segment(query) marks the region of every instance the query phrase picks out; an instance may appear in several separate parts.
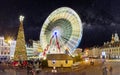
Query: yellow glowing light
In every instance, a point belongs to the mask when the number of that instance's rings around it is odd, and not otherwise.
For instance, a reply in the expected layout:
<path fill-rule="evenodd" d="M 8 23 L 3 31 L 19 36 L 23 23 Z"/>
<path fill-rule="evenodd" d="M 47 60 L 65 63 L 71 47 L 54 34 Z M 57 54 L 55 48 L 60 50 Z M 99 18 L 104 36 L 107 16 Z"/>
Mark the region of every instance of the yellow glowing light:
<path fill-rule="evenodd" d="M 9 37 L 6 38 L 5 42 L 9 44 L 11 44 L 11 42 L 13 38 L 9 36 Z"/>
<path fill-rule="evenodd" d="M 86 62 L 88 62 L 87 58 L 85 61 Z"/>
<path fill-rule="evenodd" d="M 9 39 L 8 42 L 10 45 L 12 40 L 10 39 Z"/>
<path fill-rule="evenodd" d="M 46 60 L 46 57 L 43 57 L 43 60 Z"/>
<path fill-rule="evenodd" d="M 89 58 L 85 58 L 85 62 L 88 62 L 89 60 Z"/>

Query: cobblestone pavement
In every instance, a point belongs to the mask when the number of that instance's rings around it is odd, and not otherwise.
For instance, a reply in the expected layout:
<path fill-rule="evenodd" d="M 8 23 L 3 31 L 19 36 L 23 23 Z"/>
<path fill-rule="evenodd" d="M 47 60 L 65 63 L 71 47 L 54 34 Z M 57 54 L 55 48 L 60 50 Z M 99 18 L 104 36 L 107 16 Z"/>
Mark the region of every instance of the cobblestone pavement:
<path fill-rule="evenodd" d="M 88 66 L 85 70 L 84 68 L 84 73 L 85 71 L 86 75 L 103 75 L 103 67 L 105 67 L 106 65 L 107 69 L 107 75 L 110 75 L 109 69 L 111 65 L 112 69 L 113 67 L 112 75 L 120 75 L 120 60 L 106 60 L 105 64 L 100 64 L 96 66 Z"/>
<path fill-rule="evenodd" d="M 107 71 L 108 74 L 106 75 L 110 75 L 109 68 L 111 65 L 113 69 L 113 74 L 111 75 L 120 75 L 120 61 L 118 60 L 106 60 L 106 63 L 105 64 L 99 63 L 102 61 L 95 62 L 98 64 L 93 65 L 89 65 L 82 67 L 84 66 L 79 66 L 77 70 L 74 70 L 70 72 L 62 72 L 58 71 L 57 73 L 52 73 L 49 71 L 50 72 L 45 71 L 41 71 L 41 72 L 34 74 L 37 75 L 103 75 L 102 72 L 103 74 L 103 70 L 102 70 L 105 65 L 108 69 L 108 73 Z M 27 70 L 23 69 L 19 70 L 11 69 L 5 69 L 4 72 L 1 70 L 0 71 L 0 75 L 27 75 Z M 33 74 L 28 74 L 31 75 Z"/>
<path fill-rule="evenodd" d="M 108 69 L 110 65 L 111 66 L 113 67 L 113 74 L 111 75 L 120 75 L 120 60 L 108 60 L 107 59 L 106 64 L 108 67 Z"/>
<path fill-rule="evenodd" d="M 25 69 L 21 70 L 9 69 L 5 69 L 4 71 L 0 71 L 0 75 L 27 75 L 27 71 Z"/>

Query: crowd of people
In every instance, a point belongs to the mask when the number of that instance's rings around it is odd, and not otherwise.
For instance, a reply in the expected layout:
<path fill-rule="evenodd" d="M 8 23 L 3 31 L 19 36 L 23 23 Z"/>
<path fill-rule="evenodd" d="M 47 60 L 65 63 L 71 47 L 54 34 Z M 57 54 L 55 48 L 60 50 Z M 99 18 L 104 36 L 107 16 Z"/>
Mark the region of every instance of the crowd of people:
<path fill-rule="evenodd" d="M 0 71 L 4 72 L 6 68 L 7 69 L 13 69 L 17 70 L 22 69 L 26 69 L 27 70 L 27 74 L 29 75 L 30 73 L 35 73 L 36 71 L 36 73 L 40 71 L 41 71 L 42 65 L 42 64 L 41 60 L 28 60 L 26 61 L 8 61 L 0 62 Z M 34 75 L 35 74 L 33 74 L 33 75 Z"/>

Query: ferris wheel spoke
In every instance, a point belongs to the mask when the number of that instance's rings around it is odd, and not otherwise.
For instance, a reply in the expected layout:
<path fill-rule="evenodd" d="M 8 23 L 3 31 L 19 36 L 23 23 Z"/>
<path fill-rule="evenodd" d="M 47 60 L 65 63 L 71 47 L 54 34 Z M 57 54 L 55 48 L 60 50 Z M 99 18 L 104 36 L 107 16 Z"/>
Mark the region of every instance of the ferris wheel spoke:
<path fill-rule="evenodd" d="M 68 42 L 67 44 L 69 49 L 73 49 L 74 47 L 72 43 Z"/>
<path fill-rule="evenodd" d="M 62 40 L 69 41 L 69 39 L 63 36 L 60 37 L 64 39 Z"/>
<path fill-rule="evenodd" d="M 74 40 L 70 40 L 71 43 L 75 45 L 78 43 L 78 42 Z"/>
<path fill-rule="evenodd" d="M 64 40 L 63 41 L 61 37 L 59 38 L 61 47 L 63 47 L 65 45 L 65 41 Z"/>

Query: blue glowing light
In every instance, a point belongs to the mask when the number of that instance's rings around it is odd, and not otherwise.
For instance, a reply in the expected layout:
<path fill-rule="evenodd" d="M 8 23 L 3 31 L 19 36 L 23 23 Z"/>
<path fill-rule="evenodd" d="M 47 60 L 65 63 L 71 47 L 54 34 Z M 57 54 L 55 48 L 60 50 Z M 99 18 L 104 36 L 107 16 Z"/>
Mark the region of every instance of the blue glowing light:
<path fill-rule="evenodd" d="M 57 32 L 53 33 L 56 35 L 57 35 Z"/>
<path fill-rule="evenodd" d="M 54 35 L 57 36 L 55 35 L 59 36 L 60 35 L 58 30 L 54 30 L 53 35 Z"/>

